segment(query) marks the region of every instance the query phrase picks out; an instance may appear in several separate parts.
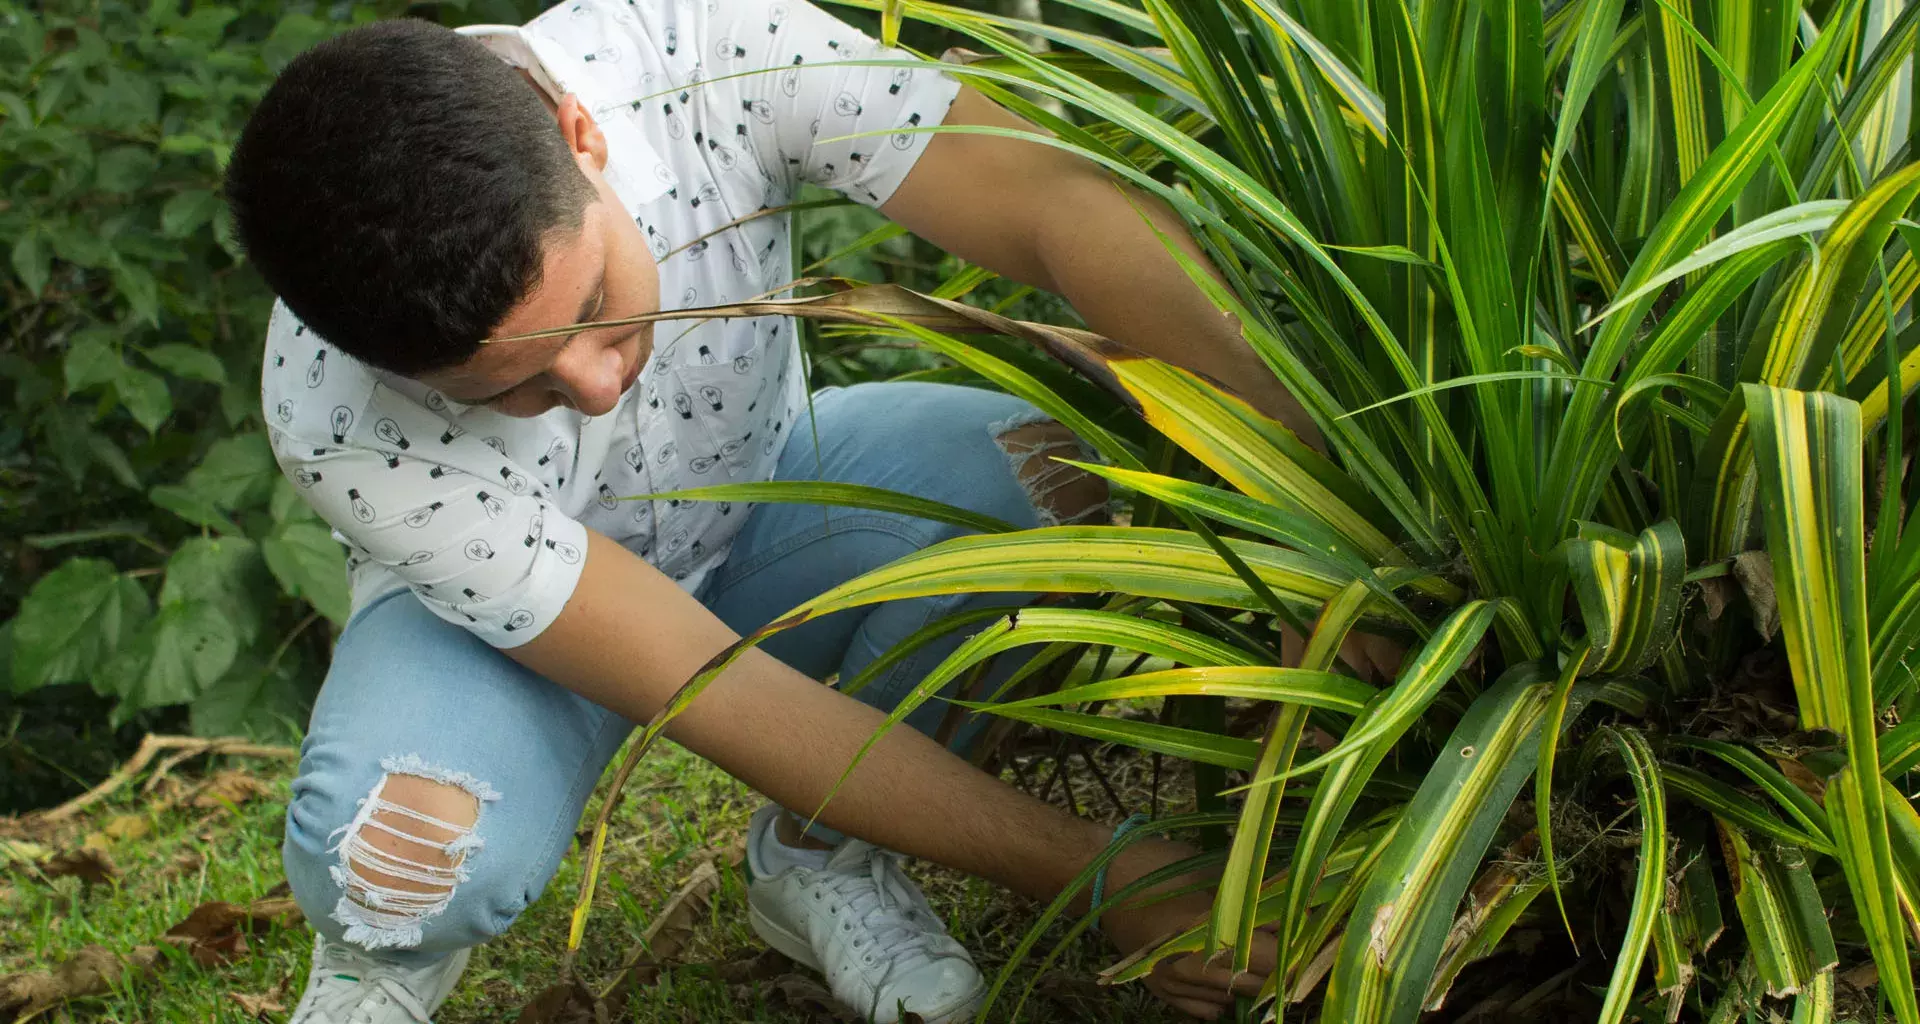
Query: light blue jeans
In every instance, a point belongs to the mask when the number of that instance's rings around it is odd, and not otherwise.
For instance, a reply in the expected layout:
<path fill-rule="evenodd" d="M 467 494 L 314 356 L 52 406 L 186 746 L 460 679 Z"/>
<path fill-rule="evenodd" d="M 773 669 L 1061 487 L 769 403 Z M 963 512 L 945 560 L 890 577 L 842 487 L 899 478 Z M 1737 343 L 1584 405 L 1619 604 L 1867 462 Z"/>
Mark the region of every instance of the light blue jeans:
<path fill-rule="evenodd" d="M 569 849 L 586 800 L 634 724 L 536 674 L 399 592 L 360 610 L 343 632 L 311 718 L 287 815 L 283 862 L 294 894 L 312 925 L 331 940 L 376 950 L 396 961 L 416 966 L 501 933 L 546 886 Z M 877 486 L 950 503 L 1027 527 L 1052 519 L 1025 459 L 1037 453 L 1003 446 L 1003 433 L 1047 420 L 1026 402 L 994 392 L 949 385 L 901 382 L 825 389 L 815 395 L 812 426 L 797 421 L 775 479 L 824 480 Z M 788 504 L 754 505 L 727 561 L 696 596 L 742 635 L 843 581 L 968 530 L 894 513 Z M 343 841 L 351 841 L 389 774 L 416 775 L 460 785 L 481 799 L 478 821 L 454 846 L 465 855 L 445 897 L 402 908 L 375 924 L 343 899 L 349 879 Z M 916 599 L 848 610 L 776 635 L 763 645 L 770 654 L 813 678 L 851 678 L 902 639 L 946 615 L 977 607 L 1019 604 L 1033 595 L 987 594 Z M 960 629 L 893 665 L 856 695 L 866 703 L 889 710 L 974 629 Z M 950 705 L 934 699 L 906 721 L 931 736 Z M 953 741 L 962 748 L 984 723 L 974 720 Z M 1018 659 L 1003 656 L 993 674 L 1008 672 Z"/>

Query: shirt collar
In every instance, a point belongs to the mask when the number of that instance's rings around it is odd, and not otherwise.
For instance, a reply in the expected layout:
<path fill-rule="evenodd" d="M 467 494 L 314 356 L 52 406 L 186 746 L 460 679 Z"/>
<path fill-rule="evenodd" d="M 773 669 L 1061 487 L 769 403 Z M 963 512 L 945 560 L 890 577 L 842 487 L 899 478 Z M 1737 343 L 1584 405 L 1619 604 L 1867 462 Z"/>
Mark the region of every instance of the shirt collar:
<path fill-rule="evenodd" d="M 613 102 L 582 60 L 555 42 L 510 25 L 472 25 L 455 30 L 477 40 L 511 66 L 524 69 L 556 103 L 568 92 L 576 94 L 591 113 L 607 142 L 608 158 L 602 173 L 629 213 L 637 213 L 640 207 L 666 193 L 671 175 L 655 173 L 654 167 L 665 167 L 662 160 L 631 119 L 619 114 L 620 103 Z"/>

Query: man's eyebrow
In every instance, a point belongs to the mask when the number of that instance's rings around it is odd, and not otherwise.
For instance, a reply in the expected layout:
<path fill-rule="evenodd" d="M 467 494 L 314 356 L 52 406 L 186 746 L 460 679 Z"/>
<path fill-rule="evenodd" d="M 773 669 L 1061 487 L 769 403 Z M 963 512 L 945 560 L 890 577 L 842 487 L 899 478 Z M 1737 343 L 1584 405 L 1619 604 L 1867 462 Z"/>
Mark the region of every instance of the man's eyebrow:
<path fill-rule="evenodd" d="M 574 325 L 589 322 L 590 318 L 596 314 L 604 297 L 605 267 L 603 266 L 594 286 L 583 301 L 575 317 Z M 506 394 L 520 385 L 516 384 L 486 397 L 463 400 L 463 404 L 481 405 L 492 401 Z"/>

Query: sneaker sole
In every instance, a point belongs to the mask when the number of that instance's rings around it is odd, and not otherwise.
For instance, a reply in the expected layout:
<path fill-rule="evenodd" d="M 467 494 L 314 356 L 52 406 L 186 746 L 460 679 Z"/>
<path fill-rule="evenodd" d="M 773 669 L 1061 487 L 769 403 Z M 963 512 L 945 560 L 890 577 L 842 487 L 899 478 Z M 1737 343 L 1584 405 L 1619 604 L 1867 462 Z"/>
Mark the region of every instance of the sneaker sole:
<path fill-rule="evenodd" d="M 823 968 L 814 956 L 808 943 L 800 936 L 772 920 L 749 902 L 749 919 L 752 930 L 769 946 L 795 962 L 816 972 L 822 972 Z M 983 978 L 981 983 L 956 1004 L 936 1011 L 913 1011 L 927 1024 L 958 1024 L 972 1019 L 986 991 L 986 984 Z"/>

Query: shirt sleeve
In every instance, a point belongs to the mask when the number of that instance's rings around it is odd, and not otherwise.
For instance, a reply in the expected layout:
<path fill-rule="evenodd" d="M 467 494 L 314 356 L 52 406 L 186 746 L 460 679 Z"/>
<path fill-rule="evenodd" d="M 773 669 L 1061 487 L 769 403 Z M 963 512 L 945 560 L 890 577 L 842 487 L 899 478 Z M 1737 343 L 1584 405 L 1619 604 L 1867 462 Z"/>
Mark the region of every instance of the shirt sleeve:
<path fill-rule="evenodd" d="M 767 71 L 724 80 L 738 91 L 755 149 L 768 175 L 794 189 L 801 180 L 833 189 L 862 204 L 879 207 L 897 190 L 933 135 L 912 130 L 941 124 L 958 93 L 959 83 L 936 62 L 918 59 L 903 49 L 881 47 L 877 41 L 806 0 L 724 0 L 715 18 L 717 68 L 736 74 L 747 63 Z M 837 63 L 852 60 L 915 61 L 914 67 L 853 66 Z"/>
<path fill-rule="evenodd" d="M 579 581 L 587 548 L 585 527 L 556 507 L 531 478 L 503 459 L 497 471 L 466 459 L 464 469 L 414 456 L 398 447 L 387 449 L 344 444 L 313 444 L 279 433 L 273 446 L 280 468 L 307 501 L 350 547 L 350 571 L 364 571 L 368 562 L 381 565 L 405 582 L 431 612 L 468 630 L 498 649 L 514 648 L 534 638 L 557 618 Z M 399 424 L 407 413 L 393 409 L 368 411 L 389 435 L 404 438 L 413 431 Z"/>

